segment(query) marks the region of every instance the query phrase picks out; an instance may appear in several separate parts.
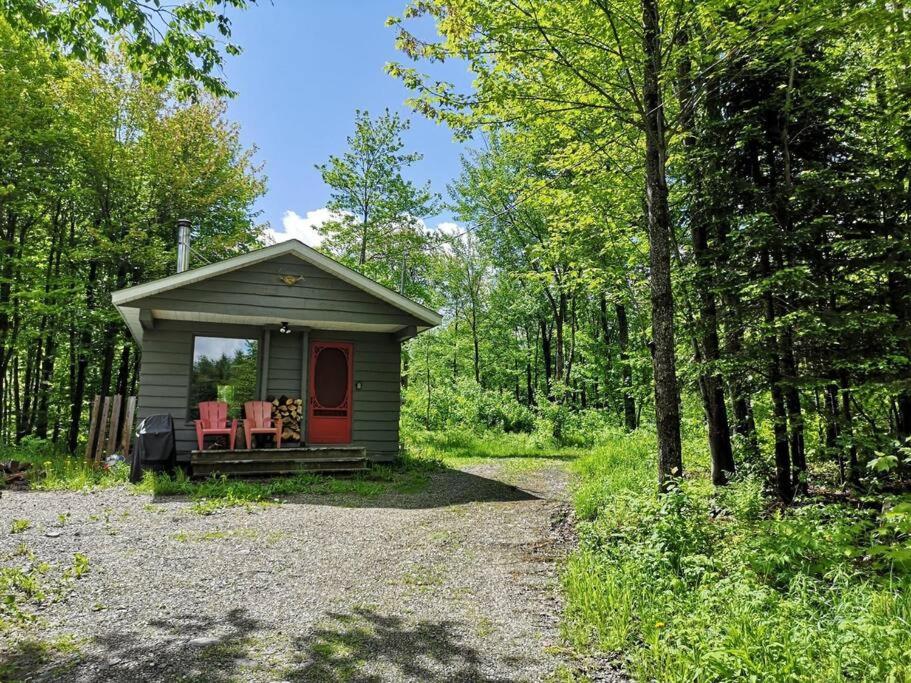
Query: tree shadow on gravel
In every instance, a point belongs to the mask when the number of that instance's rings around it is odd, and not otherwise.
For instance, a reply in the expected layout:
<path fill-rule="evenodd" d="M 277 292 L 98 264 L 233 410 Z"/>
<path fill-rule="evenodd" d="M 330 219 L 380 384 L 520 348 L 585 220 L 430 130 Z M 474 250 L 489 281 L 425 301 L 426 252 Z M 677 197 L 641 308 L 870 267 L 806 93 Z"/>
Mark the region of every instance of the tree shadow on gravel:
<path fill-rule="evenodd" d="M 288 640 L 239 609 L 231 610 L 222 620 L 188 613 L 148 622 L 157 633 L 142 637 L 128 631 L 113 631 L 87 638 L 88 642 L 76 650 L 59 651 L 39 640 L 24 640 L 0 652 L 0 680 L 130 683 L 141 681 L 192 681 L 219 683 L 249 680 L 255 671 L 261 679 L 325 683 L 376 683 L 392 680 L 506 683 L 513 678 L 487 676 L 480 652 L 462 640 L 469 626 L 452 620 L 411 622 L 361 607 L 348 614 L 330 613 L 322 626 L 305 635 Z M 510 655 L 500 663 L 507 667 L 521 667 L 526 661 L 520 656 Z M 289 649 L 290 658 L 273 659 L 279 641 Z"/>
<path fill-rule="evenodd" d="M 203 681 L 215 683 L 243 680 L 242 669 L 254 635 L 261 627 L 258 621 L 248 616 L 245 610 L 233 609 L 222 620 L 195 614 L 184 614 L 148 622 L 159 633 L 149 637 L 140 637 L 128 631 L 112 631 L 93 636 L 86 634 L 87 644 L 61 652 L 54 644 L 36 639 L 23 639 L 0 653 L 0 680 L 59 681 L 101 681 L 113 683 L 144 681 Z"/>
<path fill-rule="evenodd" d="M 337 683 L 379 683 L 392 680 L 427 681 L 460 681 L 482 683 L 504 683 L 514 679 L 488 676 L 483 673 L 482 658 L 477 650 L 463 641 L 460 633 L 466 626 L 454 621 L 422 621 L 410 624 L 398 616 L 383 615 L 371 609 L 357 608 L 350 614 L 330 613 L 331 624 L 317 629 L 295 642 L 295 665 L 281 675 L 283 679 L 290 681 Z"/>
<path fill-rule="evenodd" d="M 367 507 L 385 507 L 407 509 L 420 509 L 442 507 L 471 503 L 517 502 L 539 500 L 538 496 L 511 484 L 498 480 L 451 468 L 441 468 L 431 473 L 429 482 L 426 488 L 418 492 L 379 496 L 374 499 L 367 497 L 361 498 L 362 504 Z M 331 497 L 324 501 L 312 499 L 306 502 L 315 503 L 333 504 Z"/>

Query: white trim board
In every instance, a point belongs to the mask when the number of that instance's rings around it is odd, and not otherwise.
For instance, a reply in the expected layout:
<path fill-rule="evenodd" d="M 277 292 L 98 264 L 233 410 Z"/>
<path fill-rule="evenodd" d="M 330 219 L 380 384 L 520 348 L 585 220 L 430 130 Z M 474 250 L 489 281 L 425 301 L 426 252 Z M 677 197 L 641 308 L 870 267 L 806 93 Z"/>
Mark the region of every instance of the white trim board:
<path fill-rule="evenodd" d="M 291 254 L 324 271 L 427 323 L 429 327 L 438 326 L 443 320 L 438 313 L 395 292 L 320 253 L 297 240 L 292 239 L 218 262 L 139 285 L 113 292 L 111 296 L 113 303 L 134 333 L 139 326 L 137 309 L 127 305 L 131 302 L 230 272 L 283 255 Z"/>

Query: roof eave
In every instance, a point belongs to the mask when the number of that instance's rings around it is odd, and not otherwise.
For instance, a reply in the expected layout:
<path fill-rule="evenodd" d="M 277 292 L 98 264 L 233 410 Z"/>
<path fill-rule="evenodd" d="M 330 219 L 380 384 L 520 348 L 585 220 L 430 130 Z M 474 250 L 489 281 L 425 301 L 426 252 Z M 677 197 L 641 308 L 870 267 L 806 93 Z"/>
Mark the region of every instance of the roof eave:
<path fill-rule="evenodd" d="M 315 266 L 409 314 L 433 327 L 442 323 L 442 315 L 391 290 L 322 254 L 297 240 L 289 240 L 219 262 L 113 292 L 112 301 L 126 321 L 122 307 L 131 302 L 159 293 L 197 282 L 267 260 L 276 256 L 292 253 Z"/>

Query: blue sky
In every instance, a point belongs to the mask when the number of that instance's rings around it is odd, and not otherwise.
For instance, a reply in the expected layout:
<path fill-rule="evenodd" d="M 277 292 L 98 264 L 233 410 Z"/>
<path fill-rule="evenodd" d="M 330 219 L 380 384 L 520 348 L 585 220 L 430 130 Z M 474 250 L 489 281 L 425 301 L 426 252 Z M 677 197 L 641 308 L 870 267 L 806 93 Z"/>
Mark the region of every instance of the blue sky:
<path fill-rule="evenodd" d="M 454 141 L 450 130 L 413 113 L 403 104 L 410 92 L 383 71 L 386 62 L 405 59 L 394 47 L 395 30 L 384 25 L 387 16 L 400 14 L 407 0 L 275 0 L 272 5 L 266 0 L 233 18 L 233 39 L 245 50 L 241 56 L 226 58 L 225 73 L 229 86 L 239 94 L 228 104 L 228 116 L 240 124 L 245 145 L 256 144 L 268 178 L 268 193 L 258 202 L 262 220 L 280 232 L 284 226 L 298 236 L 312 236 L 312 223 L 320 218 L 329 194 L 314 166 L 345 150 L 345 137 L 352 132 L 355 108 L 366 109 L 375 115 L 387 107 L 409 118 L 413 124 L 405 139 L 407 149 L 424 153 L 424 159 L 412 167 L 412 179 L 418 182 L 430 180 L 435 191 L 445 194 L 446 184 L 459 173 L 459 156 L 465 147 Z M 445 65 L 434 73 L 467 87 L 470 80 L 463 65 Z M 446 212 L 427 221 L 430 226 L 452 219 Z"/>

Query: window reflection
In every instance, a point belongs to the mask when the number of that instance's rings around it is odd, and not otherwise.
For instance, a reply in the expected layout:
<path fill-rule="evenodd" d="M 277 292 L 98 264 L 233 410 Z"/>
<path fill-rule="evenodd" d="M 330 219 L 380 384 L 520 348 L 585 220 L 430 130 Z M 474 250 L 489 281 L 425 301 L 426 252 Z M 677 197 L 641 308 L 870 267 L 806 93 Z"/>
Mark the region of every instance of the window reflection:
<path fill-rule="evenodd" d="M 197 419 L 199 415 L 198 404 L 203 401 L 218 400 L 229 404 L 229 417 L 236 418 L 241 417 L 243 402 L 256 399 L 258 341 L 254 339 L 197 336 L 194 340 L 193 359 L 189 397 L 189 409 L 190 419 Z"/>

